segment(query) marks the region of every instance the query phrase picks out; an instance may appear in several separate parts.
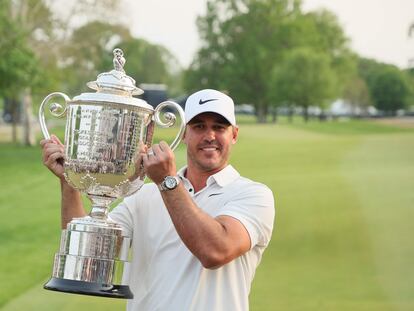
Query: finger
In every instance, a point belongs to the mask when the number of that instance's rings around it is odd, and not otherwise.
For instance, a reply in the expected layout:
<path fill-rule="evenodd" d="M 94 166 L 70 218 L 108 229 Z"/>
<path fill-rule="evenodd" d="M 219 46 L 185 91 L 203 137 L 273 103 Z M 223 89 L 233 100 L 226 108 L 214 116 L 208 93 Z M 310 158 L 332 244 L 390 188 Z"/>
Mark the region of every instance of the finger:
<path fill-rule="evenodd" d="M 159 145 L 160 144 L 154 144 L 152 147 L 153 151 L 155 156 L 159 156 L 162 155 L 163 152 L 162 151 Z"/>
<path fill-rule="evenodd" d="M 141 165 L 144 157 L 147 154 L 144 152 L 139 152 L 136 157 L 136 161 L 135 159 L 136 164 L 137 164 Z"/>
<path fill-rule="evenodd" d="M 142 158 L 142 162 L 145 169 L 146 168 L 148 167 L 149 158 L 148 154 L 145 153 Z"/>
<path fill-rule="evenodd" d="M 56 161 L 60 159 L 64 159 L 64 154 L 62 153 L 56 153 L 52 154 L 49 158 L 49 160 L 54 161 Z"/>
<path fill-rule="evenodd" d="M 173 157 L 174 155 L 172 149 L 170 147 L 165 141 L 161 141 L 159 145 L 160 145 L 160 147 L 163 151 L 166 156 L 169 157 Z"/>
<path fill-rule="evenodd" d="M 45 149 L 49 149 L 64 150 L 64 146 L 63 146 L 52 141 L 53 142 L 49 142 L 45 144 Z"/>
<path fill-rule="evenodd" d="M 143 167 L 143 156 L 146 154 L 142 153 L 139 153 L 136 158 L 135 164 L 137 168 L 142 169 Z"/>
<path fill-rule="evenodd" d="M 50 155 L 46 162 L 45 161 L 46 166 L 49 166 L 54 163 L 58 162 L 59 159 L 63 159 L 63 154 L 55 153 L 51 155 Z"/>
<path fill-rule="evenodd" d="M 147 145 L 142 142 L 139 142 L 138 148 L 139 152 L 140 153 L 144 153 L 148 151 L 148 149 Z"/>
<path fill-rule="evenodd" d="M 44 148 L 44 154 L 46 155 L 50 155 L 50 154 L 58 152 L 58 153 L 62 153 L 64 152 L 63 148 L 59 146 L 54 144 L 50 144 Z"/>
<path fill-rule="evenodd" d="M 56 143 L 61 146 L 64 146 L 57 136 L 55 135 L 51 135 L 51 139 Z"/>
<path fill-rule="evenodd" d="M 153 165 L 158 162 L 157 154 L 152 152 L 154 151 L 151 149 L 150 148 L 149 152 L 144 155 L 143 159 L 144 163 L 144 167 L 147 169 L 149 167 Z"/>
<path fill-rule="evenodd" d="M 146 153 L 147 157 L 154 156 L 155 156 L 155 152 L 154 152 L 153 148 L 148 149 L 148 152 Z"/>
<path fill-rule="evenodd" d="M 147 153 L 142 152 L 141 154 L 140 152 L 137 158 L 136 163 L 137 164 L 141 167 L 143 166 L 144 157 L 145 158 L 147 158 Z"/>
<path fill-rule="evenodd" d="M 50 144 L 50 145 L 44 148 L 43 152 L 43 156 L 44 160 L 46 160 L 53 154 L 57 153 L 61 155 L 65 154 L 64 153 L 61 147 L 54 144 Z"/>
<path fill-rule="evenodd" d="M 161 141 L 159 144 L 161 150 L 166 151 L 168 151 L 170 148 L 168 144 L 164 141 Z"/>
<path fill-rule="evenodd" d="M 54 143 L 52 139 L 44 139 L 40 141 L 41 148 L 42 146 L 43 148 L 46 144 L 50 143 Z"/>
<path fill-rule="evenodd" d="M 47 162 L 49 159 L 49 158 L 53 157 L 55 158 L 64 157 L 64 153 L 59 150 L 52 150 L 54 151 L 46 152 L 45 151 L 44 158 Z"/>
<path fill-rule="evenodd" d="M 140 171 L 144 171 L 144 158 L 147 158 L 147 151 L 146 153 L 143 149 L 138 153 L 135 164 L 138 170 Z"/>

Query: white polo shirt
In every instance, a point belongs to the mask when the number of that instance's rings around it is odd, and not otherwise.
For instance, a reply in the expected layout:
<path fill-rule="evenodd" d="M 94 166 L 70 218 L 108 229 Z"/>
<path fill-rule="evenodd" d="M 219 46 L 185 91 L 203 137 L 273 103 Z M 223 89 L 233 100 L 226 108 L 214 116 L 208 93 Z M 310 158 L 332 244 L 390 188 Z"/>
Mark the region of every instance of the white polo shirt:
<path fill-rule="evenodd" d="M 248 297 L 255 270 L 271 237 L 275 213 L 273 195 L 270 189 L 264 185 L 240 176 L 230 164 L 224 169 L 208 178 L 206 187 L 195 194 L 193 186 L 184 176 L 185 168 L 181 169 L 178 174 L 198 207 L 213 217 L 228 215 L 237 219 L 245 226 L 251 238 L 251 250 L 220 268 L 213 270 L 204 268 L 200 262 L 187 248 L 181 240 L 176 231 L 157 187 L 154 183 L 146 184 L 136 193 L 127 198 L 110 213 L 111 218 L 121 224 L 132 237 L 132 261 L 129 277 L 130 286 L 135 298 L 127 302 L 127 311 L 153 311 L 157 310 L 180 311 L 220 311 L 249 310 Z"/>

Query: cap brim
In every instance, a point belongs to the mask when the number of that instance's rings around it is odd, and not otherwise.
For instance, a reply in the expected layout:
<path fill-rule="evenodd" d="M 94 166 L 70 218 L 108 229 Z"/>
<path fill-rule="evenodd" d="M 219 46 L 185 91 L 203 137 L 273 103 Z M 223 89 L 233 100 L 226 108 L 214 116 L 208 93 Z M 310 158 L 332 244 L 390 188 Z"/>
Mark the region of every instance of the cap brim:
<path fill-rule="evenodd" d="M 236 126 L 236 122 L 235 121 L 233 122 L 228 118 L 222 114 L 218 113 L 217 111 L 207 110 L 198 113 L 192 116 L 188 119 L 186 119 L 186 124 L 187 124 L 197 116 L 204 113 L 213 113 L 218 115 L 222 117 L 231 125 Z"/>

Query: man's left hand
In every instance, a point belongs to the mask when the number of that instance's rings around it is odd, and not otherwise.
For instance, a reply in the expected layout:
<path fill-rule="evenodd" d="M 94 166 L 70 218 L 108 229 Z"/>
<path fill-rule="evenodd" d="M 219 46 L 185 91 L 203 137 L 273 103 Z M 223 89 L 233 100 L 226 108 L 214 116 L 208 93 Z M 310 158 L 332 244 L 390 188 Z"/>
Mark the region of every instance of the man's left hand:
<path fill-rule="evenodd" d="M 154 183 L 159 184 L 163 181 L 166 176 L 176 176 L 176 170 L 175 157 L 173 152 L 169 146 L 165 141 L 162 141 L 158 144 L 153 144 L 149 151 L 143 155 L 143 163 L 146 174 Z"/>

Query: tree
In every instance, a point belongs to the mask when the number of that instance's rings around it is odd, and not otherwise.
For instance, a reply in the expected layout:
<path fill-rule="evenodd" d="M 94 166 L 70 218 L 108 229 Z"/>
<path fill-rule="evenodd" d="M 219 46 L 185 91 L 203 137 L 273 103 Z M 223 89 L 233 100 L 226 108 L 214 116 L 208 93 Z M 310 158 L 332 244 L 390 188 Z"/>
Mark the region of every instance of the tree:
<path fill-rule="evenodd" d="M 0 85 L 0 95 L 11 97 L 15 97 L 21 89 L 25 87 L 31 83 L 32 76 L 31 73 L 35 70 L 36 62 L 33 52 L 29 48 L 24 33 L 17 23 L 11 19 L 9 13 L 10 13 L 6 2 L 0 2 Z"/>
<path fill-rule="evenodd" d="M 382 63 L 372 59 L 362 58 L 358 58 L 357 62 L 358 64 L 358 74 L 361 78 L 365 80 L 367 85 L 370 90 L 370 91 L 372 95 L 372 90 L 375 84 L 376 77 L 383 72 L 392 69 L 390 70 L 398 68 L 393 65 Z"/>
<path fill-rule="evenodd" d="M 394 114 L 398 109 L 402 109 L 408 106 L 409 99 L 412 94 L 412 90 L 408 81 L 409 77 L 397 67 L 393 65 L 378 62 L 370 59 L 360 58 L 358 61 L 358 71 L 360 76 L 365 80 L 368 87 L 373 104 L 377 109 L 382 110 L 389 114 Z"/>
<path fill-rule="evenodd" d="M 51 12 L 53 23 L 53 29 L 52 34 L 43 46 L 47 48 L 48 52 L 40 52 L 52 61 L 46 67 L 54 70 L 48 70 L 48 76 L 55 84 L 49 82 L 43 93 L 47 93 L 51 89 L 60 89 L 69 93 L 78 92 L 85 87 L 85 79 L 95 78 L 104 61 L 101 57 L 109 57 L 107 51 L 114 45 L 130 35 L 128 28 L 122 24 L 122 14 L 119 14 L 124 1 L 114 0 L 41 0 Z"/>
<path fill-rule="evenodd" d="M 310 49 L 302 48 L 298 48 L 287 55 L 283 63 L 274 69 L 272 80 L 278 91 L 276 101 L 302 106 L 305 123 L 308 121 L 308 110 L 309 106 L 314 105 L 323 107 L 325 103 L 334 98 L 336 94 L 336 77 L 334 72 L 330 66 L 330 60 L 328 56 L 320 53 L 317 53 Z"/>
<path fill-rule="evenodd" d="M 345 87 L 343 95 L 343 98 L 351 105 L 354 116 L 358 108 L 361 110 L 366 112 L 368 107 L 371 105 L 371 99 L 370 92 L 366 83 L 363 79 L 356 75 L 354 78 L 350 80 L 348 84 Z"/>
<path fill-rule="evenodd" d="M 74 30 L 65 46 L 65 50 L 61 53 L 62 66 L 61 71 L 65 73 L 64 88 L 69 94 L 77 94 L 82 90 L 87 91 L 86 82 L 90 80 L 94 80 L 98 74 L 104 71 L 108 71 L 113 67 L 112 62 L 112 51 L 114 47 L 122 42 L 131 38 L 131 35 L 128 28 L 118 24 L 110 24 L 99 21 L 92 21 Z"/>
<path fill-rule="evenodd" d="M 19 24 L 29 47 L 38 62 L 37 71 L 31 73 L 31 83 L 24 88 L 20 92 L 22 107 L 23 142 L 26 146 L 35 144 L 35 134 L 32 128 L 34 123 L 32 101 L 32 93 L 33 89 L 38 90 L 55 86 L 58 75 L 55 49 L 51 48 L 48 43 L 55 39 L 54 30 L 57 24 L 50 9 L 45 1 L 27 0 L 13 0 L 11 3 L 11 15 L 14 21 Z"/>
<path fill-rule="evenodd" d="M 81 90 L 86 89 L 85 82 L 94 79 L 98 73 L 112 69 L 112 49 L 118 44 L 132 40 L 129 30 L 126 26 L 122 25 L 122 15 L 118 14 L 123 1 L 112 0 L 4 0 L 0 2 L 0 96 L 16 96 L 11 102 L 17 102 L 17 98 L 23 97 L 23 102 L 30 106 L 32 102 L 39 102 L 36 98 L 40 99 L 52 90 L 58 90 L 78 94 Z M 153 66 L 154 72 L 147 68 L 149 74 L 157 75 L 164 78 L 163 68 L 164 64 L 169 70 L 174 67 L 174 57 L 163 47 L 148 44 L 142 59 Z M 22 111 L 28 111 L 27 117 L 31 117 L 30 107 L 25 107 Z M 156 61 L 162 58 L 162 64 Z M 32 101 L 32 94 L 36 99 Z M 30 132 L 30 127 L 25 128 Z"/>
<path fill-rule="evenodd" d="M 349 48 L 349 40 L 346 36 L 335 15 L 327 10 L 322 9 L 317 11 L 308 13 L 303 17 L 304 21 L 302 27 L 305 28 L 301 46 L 309 47 L 316 52 L 328 55 L 330 67 L 334 73 L 336 82 L 335 89 L 336 96 L 341 96 L 345 86 L 356 73 L 357 69 L 356 56 Z"/>
<path fill-rule="evenodd" d="M 178 61 L 165 47 L 147 42 L 146 40 L 133 38 L 128 29 L 121 25 L 104 23 L 99 21 L 94 21 L 84 25 L 73 32 L 64 55 L 64 59 L 66 76 L 66 88 L 70 94 L 86 88 L 85 82 L 91 79 L 95 79 L 99 73 L 109 71 L 113 68 L 113 56 L 112 52 L 115 47 L 121 48 L 124 52 L 126 58 L 125 71 L 139 83 L 170 83 L 172 74 L 177 67 Z"/>
<path fill-rule="evenodd" d="M 16 129 L 17 117 L 17 113 L 21 92 L 32 84 L 38 72 L 38 62 L 34 54 L 29 47 L 26 33 L 24 28 L 22 28 L 20 23 L 14 19 L 12 1 L 2 1 L 0 4 L 0 90 L 0 96 L 4 97 L 10 104 L 13 122 L 12 131 L 12 138 L 13 142 L 17 142 L 17 133 Z M 24 112 L 27 107 L 23 107 Z"/>
<path fill-rule="evenodd" d="M 292 41 L 296 37 L 291 35 L 291 22 L 300 14 L 299 1 L 280 0 L 258 1 L 216 1 L 210 0 L 207 4 L 207 14 L 198 20 L 198 26 L 203 45 L 189 71 L 186 79 L 188 88 L 199 88 L 200 84 L 205 87 L 212 87 L 229 91 L 238 103 L 250 103 L 254 104 L 259 122 L 265 122 L 271 90 L 269 79 L 274 64 L 280 61 L 283 49 L 292 45 Z"/>
<path fill-rule="evenodd" d="M 92 16 L 97 19 L 109 17 L 104 12 L 110 12 L 114 14 L 119 5 L 119 1 L 113 0 L 101 0 L 98 7 L 96 1 L 87 0 L 65 1 L 63 6 L 58 4 L 62 4 L 62 0 L 3 0 L 0 4 L 2 19 L 1 26 L 10 34 L 2 35 L 2 49 L 4 63 L 9 64 L 19 61 L 21 63 L 24 59 L 31 64 L 22 65 L 23 70 L 19 71 L 19 67 L 15 64 L 10 75 L 24 75 L 29 83 L 19 83 L 20 79 L 8 79 L 9 75 L 1 75 L 10 83 L 14 83 L 19 86 L 18 90 L 10 90 L 6 92 L 16 97 L 10 101 L 18 103 L 20 96 L 25 105 L 22 110 L 24 114 L 24 127 L 25 137 L 29 138 L 32 133 L 31 127 L 32 109 L 32 93 L 43 97 L 45 93 L 58 88 L 65 77 L 64 72 L 60 67 L 62 65 L 61 52 L 67 48 L 66 40 L 73 30 L 73 20 L 79 25 L 80 17 L 86 18 Z M 4 47 L 7 40 L 11 42 L 18 40 L 25 43 L 21 45 L 13 43 L 14 50 L 7 51 L 8 55 L 3 55 L 6 53 Z M 34 139 L 26 139 L 25 144 L 32 144 Z M 8 22 L 14 24 L 8 26 Z M 63 13 L 61 7 L 65 8 Z"/>
<path fill-rule="evenodd" d="M 207 4 L 207 14 L 198 20 L 198 27 L 203 44 L 186 74 L 186 87 L 190 90 L 201 87 L 213 87 L 230 91 L 237 103 L 251 103 L 255 105 L 258 121 L 264 122 L 270 105 L 280 105 L 275 100 L 278 87 L 270 78 L 275 67 L 280 66 L 292 50 L 301 47 L 308 47 L 329 57 L 329 65 L 336 74 L 335 81 L 345 81 L 349 71 L 351 60 L 346 38 L 334 15 L 325 11 L 308 14 L 302 14 L 300 0 L 235 0 L 231 1 L 217 0 L 209 0 Z M 339 82 L 336 90 L 340 93 Z"/>
<path fill-rule="evenodd" d="M 408 98 L 410 94 L 410 88 L 406 77 L 403 72 L 395 68 L 390 68 L 385 71 L 381 72 L 375 79 L 374 84 L 372 91 L 372 95 L 375 101 L 377 109 L 384 111 L 388 114 L 395 114 L 397 110 L 406 108 L 408 105 Z"/>
<path fill-rule="evenodd" d="M 356 67 L 355 55 L 351 52 L 348 46 L 348 40 L 339 24 L 336 16 L 332 13 L 326 10 L 319 10 L 298 16 L 296 22 L 292 26 L 295 30 L 294 34 L 296 38 L 295 45 L 290 48 L 285 50 L 281 64 L 276 64 L 273 74 L 273 79 L 278 71 L 278 67 L 285 68 L 288 66 L 296 66 L 292 63 L 305 63 L 304 76 L 301 76 L 299 71 L 295 72 L 287 73 L 292 78 L 295 74 L 300 75 L 299 79 L 304 79 L 305 86 L 314 83 L 315 89 L 311 88 L 307 91 L 306 87 L 300 88 L 300 92 L 314 92 L 314 94 L 298 94 L 294 95 L 292 90 L 286 88 L 296 88 L 295 80 L 290 80 L 291 84 L 285 82 L 282 77 L 276 78 L 278 82 L 273 81 L 274 98 L 271 102 L 277 106 L 282 105 L 289 107 L 289 119 L 292 120 L 294 106 L 300 104 L 291 100 L 291 96 L 314 99 L 307 104 L 320 107 L 322 111 L 319 118 L 323 121 L 325 105 L 331 100 L 341 96 L 344 91 L 344 86 L 348 84 L 352 76 L 355 75 Z M 308 107 L 301 104 L 305 119 L 308 120 Z M 320 84 L 321 88 L 326 82 L 326 89 L 321 92 L 317 90 Z M 319 72 L 315 67 L 319 62 L 322 66 Z M 315 80 L 312 82 L 308 72 L 315 76 Z M 285 61 L 291 64 L 284 66 Z M 279 89 L 279 84 L 284 89 Z M 289 94 L 288 98 L 283 97 Z"/>
<path fill-rule="evenodd" d="M 131 76 L 139 83 L 157 83 L 167 84 L 171 92 L 179 93 L 181 89 L 181 82 L 179 78 L 180 69 L 181 69 L 177 59 L 164 47 L 160 45 L 150 43 L 143 39 L 129 39 L 119 44 L 119 46 L 124 52 L 127 58 L 127 61 L 125 67 L 126 72 Z"/>

